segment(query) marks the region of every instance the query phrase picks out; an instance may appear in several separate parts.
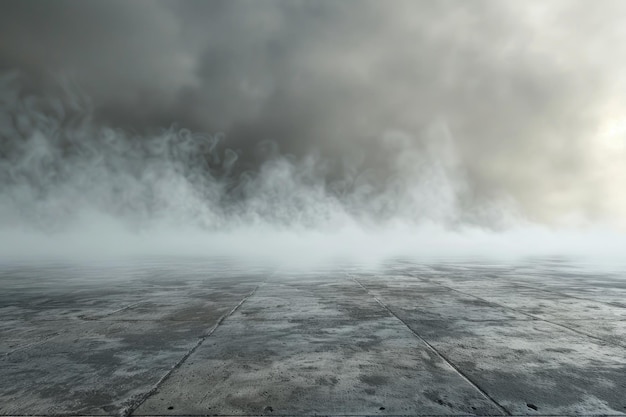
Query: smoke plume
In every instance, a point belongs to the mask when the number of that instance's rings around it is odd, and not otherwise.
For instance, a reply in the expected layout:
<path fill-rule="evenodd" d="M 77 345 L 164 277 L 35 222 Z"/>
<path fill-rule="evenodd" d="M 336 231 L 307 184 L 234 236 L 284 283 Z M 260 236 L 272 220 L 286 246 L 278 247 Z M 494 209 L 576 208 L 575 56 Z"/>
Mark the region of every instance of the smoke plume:
<path fill-rule="evenodd" d="M 619 21 L 624 2 L 604 1 L 593 7 L 585 2 L 466 2 L 288 1 L 143 2 L 62 0 L 57 2 L 3 1 L 0 6 L 0 225 L 7 259 L 30 252 L 84 256 L 88 253 L 163 253 L 230 254 L 242 252 L 262 257 L 278 252 L 305 253 L 312 257 L 361 253 L 365 256 L 590 252 L 598 243 L 619 245 L 626 222 L 626 199 L 621 191 L 626 175 L 626 118 L 623 27 Z"/>

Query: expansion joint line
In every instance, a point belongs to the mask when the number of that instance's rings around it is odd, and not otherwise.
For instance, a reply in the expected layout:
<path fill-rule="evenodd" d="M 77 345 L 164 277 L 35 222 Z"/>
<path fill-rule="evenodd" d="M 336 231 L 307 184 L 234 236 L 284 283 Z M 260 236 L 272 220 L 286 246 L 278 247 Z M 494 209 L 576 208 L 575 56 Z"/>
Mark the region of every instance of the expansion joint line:
<path fill-rule="evenodd" d="M 431 351 L 445 362 L 449 366 L 464 380 L 479 392 L 483 397 L 489 401 L 505 415 L 511 416 L 512 414 L 505 408 L 501 405 L 483 389 L 441 352 L 437 349 L 418 333 L 409 326 L 407 322 L 406 322 L 391 310 L 384 302 L 374 295 L 358 280 L 352 274 L 347 274 L 351 280 L 352 280 L 358 285 L 392 316 L 398 320 L 417 338 L 427 346 Z"/>
<path fill-rule="evenodd" d="M 107 313 L 101 316 L 92 316 L 82 315 L 77 317 L 81 320 L 90 321 L 96 321 L 109 317 L 113 315 L 127 310 L 131 308 L 141 304 L 145 302 L 143 301 L 139 301 L 134 303 L 133 303 Z"/>
<path fill-rule="evenodd" d="M 11 355 L 18 352 L 28 349 L 32 347 L 41 345 L 59 336 L 61 333 L 56 332 L 46 336 L 40 340 L 35 342 L 29 343 L 25 345 L 17 347 L 7 352 L 0 356 L 0 358 L 6 358 Z"/>
<path fill-rule="evenodd" d="M 530 285 L 524 284 L 515 281 L 514 285 L 518 287 L 525 288 L 542 292 L 546 292 L 551 294 L 555 294 L 565 298 L 569 298 L 596 303 L 603 304 L 608 306 L 622 309 L 626 309 L 626 306 L 618 303 L 602 301 L 590 299 L 582 297 L 575 296 L 557 291 L 545 288 L 537 288 Z"/>
<path fill-rule="evenodd" d="M 445 285 L 430 281 L 425 281 L 417 277 L 413 277 L 423 282 L 427 282 L 438 286 L 476 299 L 502 308 L 528 317 L 536 321 L 540 321 L 551 324 L 551 325 L 562 328 L 579 335 L 585 336 L 597 342 L 602 342 L 602 343 L 622 348 L 626 347 L 619 343 L 608 340 L 574 328 L 567 325 L 543 318 L 530 313 L 525 312 L 496 302 L 490 301 L 470 293 L 465 292 Z M 593 301 L 592 299 L 587 301 Z"/>
<path fill-rule="evenodd" d="M 128 405 L 123 408 L 118 414 L 121 417 L 128 417 L 151 396 L 156 393 L 161 386 L 171 375 L 178 368 L 211 336 L 224 321 L 238 310 L 249 298 L 253 296 L 260 286 L 264 284 L 264 282 L 259 284 L 235 306 L 227 313 L 221 316 L 215 325 L 208 330 L 204 335 L 200 337 L 197 343 L 189 350 L 185 354 L 164 376 L 160 378 L 150 390 L 130 400 Z"/>

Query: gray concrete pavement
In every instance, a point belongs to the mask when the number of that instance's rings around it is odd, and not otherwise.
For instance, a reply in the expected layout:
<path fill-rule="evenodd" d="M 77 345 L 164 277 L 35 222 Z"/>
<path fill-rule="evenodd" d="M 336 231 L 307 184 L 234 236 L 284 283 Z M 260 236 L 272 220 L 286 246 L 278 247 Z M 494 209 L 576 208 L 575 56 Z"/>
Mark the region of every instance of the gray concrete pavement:
<path fill-rule="evenodd" d="M 599 414 L 620 415 L 626 413 L 626 275 L 619 273 L 592 273 L 562 262 L 539 262 L 511 264 L 393 262 L 375 271 L 351 266 L 303 272 L 237 266 L 231 262 L 181 261 L 82 266 L 60 265 L 3 265 L 0 270 L 0 415 L 345 415 L 530 415 Z"/>

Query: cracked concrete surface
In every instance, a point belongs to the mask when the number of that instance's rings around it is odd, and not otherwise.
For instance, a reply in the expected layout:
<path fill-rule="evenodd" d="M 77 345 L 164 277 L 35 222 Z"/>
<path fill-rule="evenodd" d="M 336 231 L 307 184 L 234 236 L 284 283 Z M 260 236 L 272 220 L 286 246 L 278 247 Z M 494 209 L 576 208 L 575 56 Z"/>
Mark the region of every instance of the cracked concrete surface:
<path fill-rule="evenodd" d="M 585 271 L 565 262 L 539 261 L 507 265 L 452 262 L 429 263 L 393 262 L 375 270 L 348 266 L 296 272 L 247 267 L 223 261 L 188 260 L 83 266 L 61 265 L 3 265 L 0 270 L 0 415 L 443 415 L 536 415 L 591 414 L 624 415 L 626 408 L 626 279 L 622 273 Z"/>

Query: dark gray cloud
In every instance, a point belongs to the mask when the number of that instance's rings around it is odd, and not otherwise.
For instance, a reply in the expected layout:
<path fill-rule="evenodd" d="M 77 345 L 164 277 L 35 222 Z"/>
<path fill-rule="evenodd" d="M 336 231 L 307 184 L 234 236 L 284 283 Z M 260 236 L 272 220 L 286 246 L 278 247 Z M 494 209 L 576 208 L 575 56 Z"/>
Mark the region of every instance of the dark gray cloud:
<path fill-rule="evenodd" d="M 381 176 L 394 174 L 400 152 L 428 152 L 432 128 L 444 124 L 454 146 L 459 173 L 466 185 L 462 203 L 471 208 L 492 198 L 511 198 L 528 218 L 548 222 L 566 218 L 621 217 L 626 207 L 623 198 L 614 196 L 624 175 L 624 131 L 612 126 L 626 119 L 625 86 L 623 73 L 626 35 L 619 17 L 624 15 L 626 4 L 620 1 L 577 2 L 345 0 L 223 1 L 5 1 L 0 2 L 0 68 L 20 70 L 34 90 L 42 89 L 52 74 L 69 78 L 90 97 L 99 121 L 139 131 L 177 123 L 195 130 L 225 132 L 229 146 L 240 151 L 244 159 L 253 159 L 255 144 L 268 139 L 276 141 L 283 152 L 299 155 L 317 151 L 330 160 L 362 159 Z M 396 131 L 405 132 L 410 139 L 402 145 L 390 145 L 384 134 Z"/>

